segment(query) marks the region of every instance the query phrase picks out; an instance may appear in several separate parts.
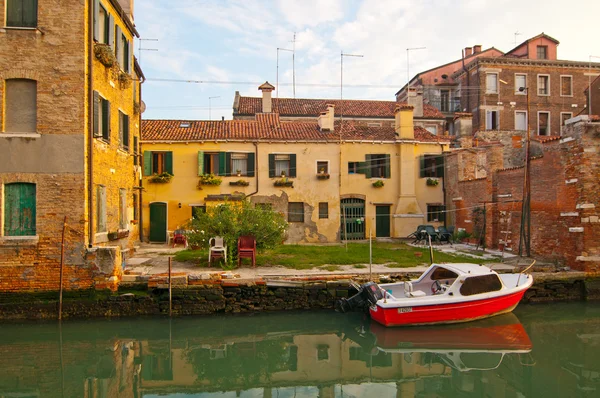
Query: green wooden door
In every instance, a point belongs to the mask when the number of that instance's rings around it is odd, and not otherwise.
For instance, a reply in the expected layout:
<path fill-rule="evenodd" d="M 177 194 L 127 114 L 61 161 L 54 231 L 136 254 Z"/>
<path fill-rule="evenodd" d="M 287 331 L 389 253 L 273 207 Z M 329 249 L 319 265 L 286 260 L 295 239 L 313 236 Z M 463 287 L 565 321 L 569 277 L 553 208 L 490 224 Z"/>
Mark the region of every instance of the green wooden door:
<path fill-rule="evenodd" d="M 376 205 L 376 237 L 390 237 L 390 205 Z"/>
<path fill-rule="evenodd" d="M 167 242 L 167 208 L 165 203 L 150 203 L 150 229 L 149 240 L 153 242 Z"/>
<path fill-rule="evenodd" d="M 12 183 L 5 185 L 5 210 L 4 217 L 5 221 L 4 228 L 4 236 L 36 236 L 36 185 L 31 183 Z"/>
<path fill-rule="evenodd" d="M 351 198 L 347 199 L 342 199 L 341 202 L 342 217 L 341 222 L 342 240 L 350 240 L 365 239 L 365 225 L 364 221 L 365 209 L 365 205 L 364 200 L 355 198 Z"/>

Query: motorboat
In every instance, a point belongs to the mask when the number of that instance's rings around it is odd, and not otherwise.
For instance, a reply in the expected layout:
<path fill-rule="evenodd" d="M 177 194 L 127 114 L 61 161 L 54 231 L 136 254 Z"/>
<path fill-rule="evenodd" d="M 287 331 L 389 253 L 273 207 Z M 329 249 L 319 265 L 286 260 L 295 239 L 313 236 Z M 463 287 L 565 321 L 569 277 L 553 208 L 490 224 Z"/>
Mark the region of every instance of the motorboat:
<path fill-rule="evenodd" d="M 533 264 L 521 273 L 512 273 L 500 274 L 485 265 L 466 263 L 433 263 L 417 280 L 383 284 L 370 282 L 358 287 L 358 293 L 351 298 L 339 300 L 336 304 L 336 310 L 343 312 L 360 309 L 368 310 L 372 319 L 385 326 L 398 326 L 444 324 L 472 321 L 510 312 L 517 306 L 526 291 L 533 284 L 533 277 L 529 274 L 525 273 Z"/>

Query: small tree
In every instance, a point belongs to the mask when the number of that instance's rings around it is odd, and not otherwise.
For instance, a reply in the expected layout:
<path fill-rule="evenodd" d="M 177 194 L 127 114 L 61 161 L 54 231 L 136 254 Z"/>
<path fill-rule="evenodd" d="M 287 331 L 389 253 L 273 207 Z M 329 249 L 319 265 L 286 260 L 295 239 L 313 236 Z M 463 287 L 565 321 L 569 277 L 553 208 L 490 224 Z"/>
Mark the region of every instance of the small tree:
<path fill-rule="evenodd" d="M 259 249 L 269 248 L 281 243 L 284 239 L 288 224 L 282 215 L 270 209 L 262 208 L 255 208 L 247 199 L 240 202 L 226 202 L 221 205 L 207 208 L 205 213 L 196 212 L 195 218 L 186 225 L 188 243 L 193 246 L 207 247 L 210 237 L 222 236 L 228 248 L 228 259 L 234 260 L 237 256 L 237 241 L 240 236 L 250 235 L 255 237 Z"/>

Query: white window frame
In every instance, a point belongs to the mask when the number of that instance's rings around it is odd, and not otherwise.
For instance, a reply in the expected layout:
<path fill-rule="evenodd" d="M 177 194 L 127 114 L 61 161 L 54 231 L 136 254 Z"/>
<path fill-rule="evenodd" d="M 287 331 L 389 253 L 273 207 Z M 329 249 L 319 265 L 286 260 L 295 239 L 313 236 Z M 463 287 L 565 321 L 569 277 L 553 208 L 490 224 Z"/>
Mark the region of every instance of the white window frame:
<path fill-rule="evenodd" d="M 528 114 L 526 110 L 515 110 L 514 115 L 515 122 L 514 125 L 515 130 L 520 131 L 527 131 L 527 126 Z M 519 130 L 517 124 L 517 114 L 518 114 L 521 113 L 525 114 L 525 127 L 523 130 Z"/>
<path fill-rule="evenodd" d="M 488 94 L 499 94 L 499 74 L 496 72 L 486 72 L 486 89 L 485 93 Z M 491 75 L 495 75 L 496 79 L 496 85 L 495 90 L 491 90 L 489 86 L 489 84 L 488 77 Z"/>
<path fill-rule="evenodd" d="M 540 135 L 540 114 L 543 113 L 548 114 L 548 129 L 546 134 L 544 135 L 547 136 L 551 135 L 551 112 L 549 111 L 538 111 L 537 114 L 537 120 L 536 133 L 539 137 Z"/>
<path fill-rule="evenodd" d="M 540 96 L 550 96 L 551 94 L 551 79 L 549 74 L 538 74 L 537 77 L 537 95 Z M 540 77 L 547 77 L 547 84 L 546 89 L 547 87 L 547 93 L 545 94 L 541 94 L 540 91 Z"/>
<path fill-rule="evenodd" d="M 563 133 L 563 129 L 565 125 L 563 123 L 563 115 L 570 115 L 570 117 L 566 119 L 565 120 L 565 121 L 573 117 L 573 112 L 561 112 L 560 115 L 560 132 L 561 136 Z"/>
<path fill-rule="evenodd" d="M 500 130 L 500 111 L 498 110 L 486 110 L 485 113 L 485 130 Z M 488 113 L 492 113 L 490 112 L 496 112 L 497 116 L 497 125 L 495 129 L 491 127 L 491 123 L 489 129 L 488 126 Z"/>
<path fill-rule="evenodd" d="M 432 134 L 437 136 L 438 135 L 437 130 L 438 132 L 438 126 L 436 125 L 426 125 L 425 128 L 428 131 Z M 429 130 L 431 129 L 434 129 L 434 131 Z"/>
<path fill-rule="evenodd" d="M 525 79 L 525 85 L 522 87 L 526 87 L 524 88 L 527 89 L 527 74 L 521 73 L 515 73 L 515 95 L 525 95 L 527 94 L 526 90 L 520 91 L 519 92 L 519 88 L 521 87 L 517 86 L 517 76 L 523 76 Z"/>
<path fill-rule="evenodd" d="M 573 76 L 571 75 L 560 75 L 560 92 L 559 92 L 561 97 L 573 97 Z M 566 78 L 567 76 L 570 80 L 570 95 L 563 95 L 563 78 Z"/>

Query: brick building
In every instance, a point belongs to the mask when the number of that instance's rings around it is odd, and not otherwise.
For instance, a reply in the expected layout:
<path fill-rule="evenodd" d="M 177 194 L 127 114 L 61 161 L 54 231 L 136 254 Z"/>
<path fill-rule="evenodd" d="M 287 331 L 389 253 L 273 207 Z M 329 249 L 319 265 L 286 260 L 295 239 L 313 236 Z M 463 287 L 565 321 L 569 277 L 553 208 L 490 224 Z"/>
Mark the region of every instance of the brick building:
<path fill-rule="evenodd" d="M 526 131 L 528 123 L 531 131 L 536 135 L 561 135 L 565 121 L 581 113 L 586 106 L 586 97 L 585 90 L 589 83 L 590 74 L 596 77 L 600 72 L 600 64 L 578 61 L 558 60 L 557 55 L 558 41 L 543 33 L 525 41 L 504 55 L 496 57 L 478 57 L 467 64 L 451 77 L 459 83 L 458 89 L 462 110 L 473 114 L 473 131 L 492 130 L 515 130 Z"/>
<path fill-rule="evenodd" d="M 600 207 L 598 186 L 600 143 L 600 117 L 579 116 L 570 120 L 564 129 L 563 136 L 536 136 L 532 138 L 531 183 L 531 251 L 533 255 L 579 270 L 594 272 L 600 271 L 600 224 L 598 211 Z M 446 201 L 449 212 L 447 223 L 480 237 L 483 233 L 487 247 L 504 248 L 508 251 L 519 252 L 522 197 L 524 178 L 524 146 L 518 132 L 489 132 L 475 139 L 462 138 L 463 147 L 446 154 L 445 175 Z M 459 125 L 465 118 L 457 120 Z"/>
<path fill-rule="evenodd" d="M 0 31 L 0 142 L 0 291 L 29 290 L 58 290 L 61 260 L 61 237 L 65 216 L 67 225 L 65 236 L 65 288 L 103 287 L 109 276 L 118 276 L 123 252 L 133 247 L 139 236 L 136 222 L 139 212 L 139 173 L 135 173 L 140 120 L 140 85 L 143 75 L 133 56 L 133 37 L 138 35 L 133 23 L 133 0 L 100 0 L 57 2 L 50 0 L 27 1 L 7 0 L 0 9 L 0 18 L 4 26 Z"/>

